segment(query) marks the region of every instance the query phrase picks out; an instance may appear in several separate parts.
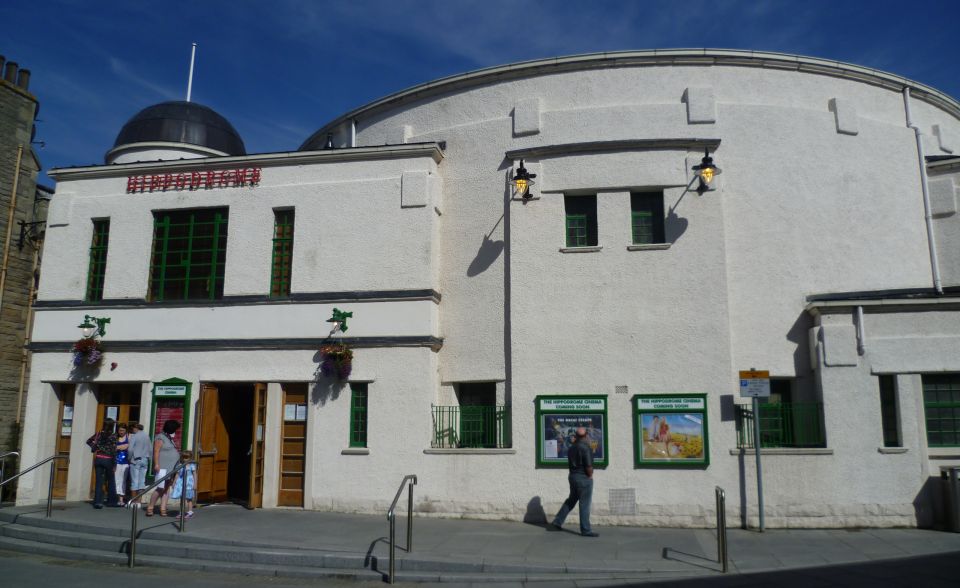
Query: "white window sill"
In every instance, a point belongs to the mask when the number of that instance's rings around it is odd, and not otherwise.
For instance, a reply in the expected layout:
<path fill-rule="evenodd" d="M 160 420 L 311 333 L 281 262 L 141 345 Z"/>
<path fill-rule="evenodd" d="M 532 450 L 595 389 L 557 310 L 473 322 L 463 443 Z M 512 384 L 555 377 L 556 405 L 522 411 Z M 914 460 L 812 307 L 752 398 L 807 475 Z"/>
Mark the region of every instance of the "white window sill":
<path fill-rule="evenodd" d="M 670 243 L 656 243 L 652 244 L 627 245 L 627 251 L 636 251 L 659 250 L 666 250 L 670 248 L 672 244 Z"/>
<path fill-rule="evenodd" d="M 341 455 L 369 455 L 369 448 L 346 448 L 341 451 Z"/>
<path fill-rule="evenodd" d="M 815 455 L 833 455 L 835 450 L 828 448 L 763 448 L 760 455 L 798 455 L 802 456 Z M 751 448 L 743 449 L 730 449 L 730 455 L 739 455 L 742 453 L 745 455 L 755 455 L 755 450 Z"/>
<path fill-rule="evenodd" d="M 516 449 L 510 448 L 429 448 L 423 450 L 424 454 L 431 455 L 456 454 L 465 455 L 511 455 L 516 454 Z"/>
<path fill-rule="evenodd" d="M 878 452 L 882 454 L 903 454 L 908 452 L 908 448 L 902 447 L 878 447 Z"/>
<path fill-rule="evenodd" d="M 587 246 L 585 247 L 566 247 L 558 249 L 562 253 L 585 253 L 598 252 L 602 250 L 602 246 Z"/>

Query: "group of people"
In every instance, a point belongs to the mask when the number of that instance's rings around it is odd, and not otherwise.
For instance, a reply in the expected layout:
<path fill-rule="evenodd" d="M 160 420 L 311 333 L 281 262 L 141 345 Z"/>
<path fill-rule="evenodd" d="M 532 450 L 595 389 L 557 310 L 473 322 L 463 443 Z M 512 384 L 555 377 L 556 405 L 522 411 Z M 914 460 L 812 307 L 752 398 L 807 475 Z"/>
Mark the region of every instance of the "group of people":
<path fill-rule="evenodd" d="M 178 499 L 185 494 L 187 511 L 184 516 L 193 517 L 193 502 L 195 498 L 196 476 L 196 464 L 192 462 L 192 453 L 188 451 L 180 452 L 173 438 L 181 424 L 175 420 L 166 420 L 161 431 L 152 443 L 142 424 L 136 423 L 128 427 L 109 418 L 104 421 L 100 431 L 89 438 L 87 443 L 94 455 L 95 487 L 93 505 L 94 509 L 101 509 L 105 506 L 125 507 L 128 491 L 139 500 L 138 494 L 146 488 L 146 473 L 152 459 L 154 478 L 162 479 L 175 469 L 179 463 L 187 463 L 184 468 L 157 488 L 150 497 L 145 516 L 153 516 L 158 502 L 160 515 L 167 516 L 168 498 Z"/>

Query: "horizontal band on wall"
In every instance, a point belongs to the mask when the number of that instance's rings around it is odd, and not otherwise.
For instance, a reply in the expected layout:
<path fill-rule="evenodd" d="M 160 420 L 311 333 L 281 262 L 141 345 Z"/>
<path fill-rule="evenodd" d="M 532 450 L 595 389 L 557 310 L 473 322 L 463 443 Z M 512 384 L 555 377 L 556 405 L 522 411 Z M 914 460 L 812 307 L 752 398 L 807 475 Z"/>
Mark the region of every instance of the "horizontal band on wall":
<path fill-rule="evenodd" d="M 85 308 L 94 309 L 117 308 L 171 308 L 184 307 L 201 308 L 246 305 L 281 305 L 315 303 L 369 302 L 382 301 L 404 301 L 431 300 L 439 305 L 442 295 L 434 289 L 417 290 L 350 291 L 338 292 L 292 293 L 289 298 L 278 299 L 260 295 L 240 296 L 226 296 L 219 300 L 165 301 L 153 302 L 142 299 L 106 299 L 96 303 L 80 300 L 39 300 L 34 303 L 34 309 L 64 309 Z"/>
<path fill-rule="evenodd" d="M 507 151 L 504 155 L 509 159 L 532 158 L 560 155 L 600 152 L 643 150 L 688 149 L 716 148 L 722 141 L 718 138 L 670 138 L 668 139 L 647 139 L 604 141 L 547 145 Z"/>
<path fill-rule="evenodd" d="M 399 336 L 391 337 L 286 338 L 272 339 L 196 339 L 172 340 L 104 341 L 105 352 L 129 352 L 148 351 L 152 352 L 173 351 L 275 350 L 291 350 L 318 349 L 322 345 L 334 343 L 345 343 L 355 348 L 392 347 L 429 347 L 436 352 L 443 346 L 443 339 L 431 336 Z M 69 353 L 74 341 L 31 342 L 27 348 L 34 353 L 54 352 Z"/>

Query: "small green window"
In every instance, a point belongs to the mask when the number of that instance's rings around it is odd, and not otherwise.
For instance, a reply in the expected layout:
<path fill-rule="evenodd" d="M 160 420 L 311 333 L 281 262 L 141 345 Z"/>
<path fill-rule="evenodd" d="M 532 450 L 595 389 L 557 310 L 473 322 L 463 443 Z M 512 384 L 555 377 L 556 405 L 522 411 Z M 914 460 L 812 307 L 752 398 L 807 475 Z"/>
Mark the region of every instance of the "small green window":
<path fill-rule="evenodd" d="M 271 297 L 280 298 L 289 296 L 290 292 L 292 263 L 292 254 L 294 231 L 294 210 L 289 208 L 284 210 L 275 210 L 275 223 L 273 241 L 272 268 L 271 273 Z"/>
<path fill-rule="evenodd" d="M 664 232 L 663 195 L 659 193 L 631 193 L 632 241 L 634 245 L 665 243 Z"/>
<path fill-rule="evenodd" d="M 894 375 L 882 375 L 878 377 L 879 383 L 881 407 L 881 416 L 884 447 L 900 447 L 901 443 L 899 433 Z"/>
<path fill-rule="evenodd" d="M 154 213 L 154 233 L 153 252 L 150 271 L 150 301 L 219 299 L 223 296 L 228 220 L 228 208 L 158 211 Z"/>
<path fill-rule="evenodd" d="M 941 375 L 922 375 L 925 418 L 928 445 L 932 447 L 955 447 L 960 446 L 960 374 L 945 374 Z"/>
<path fill-rule="evenodd" d="M 585 247 L 598 245 L 597 232 L 597 200 L 596 195 L 587 195 L 583 196 L 565 196 L 564 200 L 565 206 L 566 247 Z"/>
<path fill-rule="evenodd" d="M 351 383 L 351 406 L 350 417 L 351 421 L 350 428 L 350 447 L 358 447 L 363 448 L 367 447 L 367 428 L 368 384 L 364 383 Z"/>
<path fill-rule="evenodd" d="M 103 300 L 103 293 L 109 237 L 109 219 L 93 220 L 93 234 L 89 254 L 89 261 L 87 287 L 85 300 L 89 302 L 97 302 Z"/>

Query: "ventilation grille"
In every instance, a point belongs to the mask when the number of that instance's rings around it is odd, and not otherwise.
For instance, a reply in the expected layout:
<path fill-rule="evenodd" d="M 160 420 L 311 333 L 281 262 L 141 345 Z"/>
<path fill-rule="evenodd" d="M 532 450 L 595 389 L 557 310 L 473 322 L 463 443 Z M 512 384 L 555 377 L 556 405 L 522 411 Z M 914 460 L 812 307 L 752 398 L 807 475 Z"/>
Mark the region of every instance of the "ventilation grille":
<path fill-rule="evenodd" d="M 636 515 L 636 491 L 632 488 L 626 489 L 609 489 L 609 507 L 611 515 Z"/>

